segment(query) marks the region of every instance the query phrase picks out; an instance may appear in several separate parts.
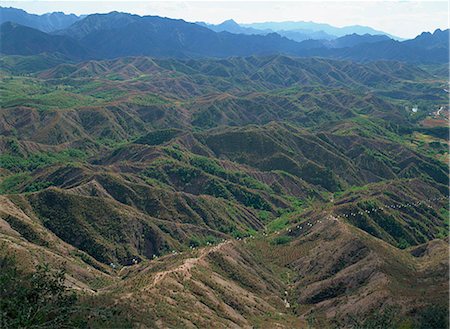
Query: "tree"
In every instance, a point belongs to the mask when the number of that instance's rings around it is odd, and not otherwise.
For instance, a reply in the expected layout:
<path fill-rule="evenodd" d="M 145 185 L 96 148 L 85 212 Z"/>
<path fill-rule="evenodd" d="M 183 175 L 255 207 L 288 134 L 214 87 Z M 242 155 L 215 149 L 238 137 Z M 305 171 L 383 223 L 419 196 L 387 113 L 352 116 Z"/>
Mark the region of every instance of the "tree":
<path fill-rule="evenodd" d="M 8 254 L 5 256 L 0 256 L 0 327 L 5 328 L 71 328 L 71 314 L 75 313 L 77 298 L 75 293 L 69 291 L 64 285 L 64 281 L 65 273 L 64 269 L 56 271 L 51 271 L 47 265 L 37 265 L 34 272 L 28 273 L 23 271 L 18 268 L 16 258 Z"/>

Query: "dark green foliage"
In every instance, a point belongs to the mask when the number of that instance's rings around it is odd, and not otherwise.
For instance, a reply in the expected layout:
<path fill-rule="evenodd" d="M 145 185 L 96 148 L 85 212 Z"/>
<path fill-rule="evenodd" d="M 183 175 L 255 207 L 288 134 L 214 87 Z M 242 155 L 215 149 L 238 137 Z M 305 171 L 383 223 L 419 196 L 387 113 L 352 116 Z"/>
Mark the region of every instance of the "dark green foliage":
<path fill-rule="evenodd" d="M 164 150 L 168 155 L 175 159 L 179 161 L 183 160 L 183 152 L 178 149 L 174 147 L 168 147 L 164 148 Z"/>
<path fill-rule="evenodd" d="M 36 182 L 33 182 L 24 189 L 24 192 L 35 192 L 46 188 L 50 186 L 54 185 L 53 182 L 46 181 L 42 182 Z"/>
<path fill-rule="evenodd" d="M 5 219 L 13 229 L 20 233 L 23 237 L 29 241 L 38 245 L 44 246 L 48 246 L 48 241 L 46 241 L 36 229 L 31 224 L 27 222 L 10 215 L 7 215 Z"/>
<path fill-rule="evenodd" d="M 213 179 L 208 181 L 206 185 L 204 187 L 204 193 L 216 197 L 224 198 L 225 199 L 229 199 L 231 195 L 229 191 L 227 189 L 220 181 Z"/>
<path fill-rule="evenodd" d="M 190 239 L 188 243 L 189 246 L 192 247 L 200 247 L 212 244 L 215 244 L 219 242 L 219 239 L 213 236 L 209 235 L 208 236 L 202 237 L 197 237 L 195 236 Z"/>
<path fill-rule="evenodd" d="M 188 184 L 190 183 L 201 175 L 201 171 L 197 169 L 192 167 L 182 166 L 170 166 L 166 171 L 170 178 L 171 177 L 172 177 L 177 180 L 184 184 Z"/>
<path fill-rule="evenodd" d="M 419 312 L 418 316 L 419 320 L 417 325 L 417 329 L 445 329 L 449 328 L 449 309 L 447 303 L 447 307 L 443 306 L 433 305 L 427 307 Z"/>
<path fill-rule="evenodd" d="M 261 210 L 258 214 L 259 220 L 260 218 L 263 222 L 267 222 L 271 217 L 271 213 L 267 211 Z"/>
<path fill-rule="evenodd" d="M 287 236 L 279 236 L 273 239 L 272 238 L 271 244 L 278 245 L 282 245 L 287 244 L 292 241 L 292 238 Z"/>
<path fill-rule="evenodd" d="M 354 316 L 350 317 L 350 324 L 346 323 L 335 322 L 333 328 L 372 329 L 425 329 L 447 329 L 449 326 L 449 322 L 448 317 L 449 313 L 448 308 L 436 305 L 431 305 L 425 307 L 417 312 L 414 316 L 409 315 L 407 316 L 401 315 L 400 307 L 396 306 L 389 306 L 383 309 L 374 311 L 370 315 L 359 318 Z"/>
<path fill-rule="evenodd" d="M 266 201 L 258 194 L 252 192 L 248 190 L 242 188 L 238 188 L 234 185 L 228 184 L 227 188 L 232 194 L 236 200 L 246 206 L 251 207 L 256 209 L 269 211 L 272 210 L 270 204 Z"/>
<path fill-rule="evenodd" d="M 35 153 L 27 157 L 6 154 L 0 155 L 0 168 L 4 168 L 15 172 L 28 171 L 32 171 L 37 169 L 43 167 L 53 164 L 62 163 L 66 163 L 71 162 L 78 159 L 83 159 L 87 156 L 83 151 L 75 149 L 67 149 L 67 150 L 57 153 L 48 152 L 44 153 Z"/>
<path fill-rule="evenodd" d="M 135 143 L 141 144 L 154 145 L 159 145 L 168 142 L 180 133 L 180 131 L 176 129 L 165 129 L 163 130 L 159 130 L 151 132 L 144 136 L 136 140 Z"/>
<path fill-rule="evenodd" d="M 384 310 L 375 312 L 367 318 L 360 321 L 353 319 L 354 323 L 353 328 L 356 329 L 377 329 L 394 328 L 398 327 L 399 323 L 398 315 L 395 307 L 389 307 Z"/>
<path fill-rule="evenodd" d="M 16 174 L 10 175 L 0 181 L 0 194 L 4 194 L 17 193 L 20 191 L 20 186 L 31 180 L 31 176 L 25 173 L 20 173 L 22 174 Z"/>
<path fill-rule="evenodd" d="M 196 167 L 201 169 L 210 174 L 221 177 L 224 177 L 226 174 L 225 170 L 214 160 L 206 157 L 200 156 L 192 156 L 190 160 L 190 164 Z"/>
<path fill-rule="evenodd" d="M 247 173 L 243 172 L 226 170 L 215 160 L 207 157 L 199 156 L 192 156 L 190 159 L 190 164 L 212 175 L 214 175 L 237 184 L 245 186 L 249 188 L 264 190 L 271 190 L 266 184 L 262 183 L 248 175 Z"/>
<path fill-rule="evenodd" d="M 39 265 L 31 272 L 24 272 L 20 267 L 17 258 L 7 253 L 0 256 L 0 327 L 10 329 L 19 328 L 66 329 L 79 328 L 133 328 L 133 324 L 125 307 L 114 304 L 113 299 L 105 297 L 85 297 L 81 299 L 74 292 L 65 286 L 65 269 L 53 270 L 47 264 Z"/>
<path fill-rule="evenodd" d="M 429 128 L 421 130 L 419 128 L 419 131 L 423 132 L 432 136 L 443 139 L 447 139 L 447 141 L 449 137 L 449 133 L 447 128 L 445 127 L 432 127 L 434 128 Z"/>
<path fill-rule="evenodd" d="M 17 262 L 15 258 L 9 255 L 0 256 L 0 327 L 5 328 L 69 328 L 74 326 L 72 317 L 77 311 L 76 303 L 78 298 L 64 286 L 65 274 L 65 270 L 51 271 L 47 265 L 38 265 L 34 273 L 24 273 L 17 266 Z"/>
<path fill-rule="evenodd" d="M 35 56 L 2 56 L 0 59 L 0 66 L 2 69 L 17 75 L 30 73 L 43 70 L 48 69 L 57 65 L 64 63 L 67 59 L 61 56 L 55 55 L 44 54 L 40 54 Z"/>
<path fill-rule="evenodd" d="M 167 241 L 162 236 L 162 232 L 143 216 L 138 218 L 132 215 L 124 216 L 117 207 L 110 205 L 105 199 L 88 197 L 80 198 L 69 193 L 62 193 L 56 190 L 48 189 L 36 194 L 27 196 L 35 209 L 44 226 L 68 243 L 87 253 L 98 261 L 107 264 L 111 262 L 127 265 L 136 254 L 141 254 L 149 259 L 154 254 L 158 254 L 168 249 Z M 127 201 L 127 196 L 122 193 L 122 197 Z M 171 231 L 168 226 L 164 225 L 166 230 Z M 116 193 L 121 194 L 120 190 Z"/>

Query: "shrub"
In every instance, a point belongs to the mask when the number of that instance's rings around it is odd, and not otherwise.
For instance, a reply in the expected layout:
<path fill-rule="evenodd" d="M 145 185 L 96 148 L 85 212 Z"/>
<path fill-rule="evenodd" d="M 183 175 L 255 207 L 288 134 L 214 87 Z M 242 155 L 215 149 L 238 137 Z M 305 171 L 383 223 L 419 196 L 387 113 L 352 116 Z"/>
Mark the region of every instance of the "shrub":
<path fill-rule="evenodd" d="M 18 269 L 15 257 L 7 255 L 0 258 L 0 327 L 5 328 L 28 328 L 32 327 L 43 328 L 52 328 L 71 327 L 70 315 L 76 311 L 75 305 L 77 301 L 76 295 L 68 291 L 64 284 L 65 270 L 54 271 L 50 271 L 48 265 L 38 265 L 35 272 L 31 273 L 24 273 Z"/>
<path fill-rule="evenodd" d="M 143 136 L 135 141 L 135 143 L 141 144 L 154 145 L 160 145 L 167 142 L 171 140 L 179 134 L 179 130 L 175 129 L 164 129 L 162 130 L 158 130 L 151 132 L 144 136 Z"/>
<path fill-rule="evenodd" d="M 209 181 L 208 181 L 204 188 L 204 193 L 216 197 L 227 199 L 230 197 L 228 190 L 218 181 L 214 179 Z"/>
<path fill-rule="evenodd" d="M 203 156 L 193 156 L 190 160 L 190 164 L 210 174 L 223 177 L 225 173 L 224 169 L 215 161 Z"/>
<path fill-rule="evenodd" d="M 258 212 L 258 218 L 264 222 L 268 221 L 270 219 L 271 215 L 272 214 L 268 211 L 262 210 Z"/>
<path fill-rule="evenodd" d="M 448 307 L 435 305 L 432 305 L 425 308 L 419 315 L 419 320 L 418 329 L 434 329 L 449 328 L 449 312 Z"/>
<path fill-rule="evenodd" d="M 18 193 L 20 189 L 20 186 L 27 182 L 27 181 L 31 180 L 31 176 L 27 174 L 23 173 L 19 173 L 21 174 L 15 174 L 8 176 L 1 181 L 0 182 L 0 194 L 14 193 Z"/>
<path fill-rule="evenodd" d="M 276 238 L 272 239 L 271 244 L 278 245 L 283 245 L 288 243 L 292 241 L 292 238 L 287 236 L 280 236 L 278 237 L 274 237 Z"/>
<path fill-rule="evenodd" d="M 73 149 L 69 149 L 61 152 L 46 152 L 34 153 L 27 157 L 6 154 L 0 155 L 0 168 L 4 168 L 16 172 L 27 171 L 31 171 L 40 168 L 53 164 L 58 163 L 69 163 L 79 159 L 84 159 L 87 155 L 83 152 L 79 150 Z"/>

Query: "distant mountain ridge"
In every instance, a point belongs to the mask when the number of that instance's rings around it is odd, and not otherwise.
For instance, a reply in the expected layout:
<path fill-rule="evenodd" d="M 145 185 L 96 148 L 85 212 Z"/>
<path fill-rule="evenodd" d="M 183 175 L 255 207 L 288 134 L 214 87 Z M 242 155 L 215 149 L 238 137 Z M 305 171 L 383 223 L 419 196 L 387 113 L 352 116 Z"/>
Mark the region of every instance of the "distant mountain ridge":
<path fill-rule="evenodd" d="M 405 44 L 423 47 L 429 49 L 437 48 L 442 47 L 442 45 L 449 42 L 449 29 L 445 30 L 437 29 L 432 33 L 428 32 L 424 32 L 419 35 L 413 39 L 405 41 Z"/>
<path fill-rule="evenodd" d="M 85 16 L 79 16 L 72 14 L 67 14 L 60 12 L 54 12 L 41 15 L 30 14 L 23 10 L 10 7 L 11 8 L 0 7 L 0 24 L 10 21 L 18 24 L 34 28 L 44 32 L 51 32 L 62 29 L 66 28 L 75 22 L 83 18 Z"/>
<path fill-rule="evenodd" d="M 224 58 L 234 56 L 271 55 L 281 54 L 302 57 L 312 56 L 360 61 L 387 60 L 395 60 L 418 63 L 448 63 L 448 31 L 436 30 L 433 34 L 425 33 L 412 40 L 400 42 L 383 35 L 349 35 L 332 40 L 306 40 L 302 42 L 294 41 L 277 33 L 271 33 L 264 35 L 239 34 L 227 32 L 215 32 L 209 28 L 194 23 L 155 16 L 141 16 L 116 12 L 105 14 L 93 14 L 77 21 L 67 28 L 48 34 L 37 30 L 33 31 L 21 28 L 19 24 L 2 25 L 2 37 L 1 53 L 11 55 L 34 55 L 42 53 L 61 53 L 75 60 L 114 58 L 128 56 L 149 56 L 163 58 L 196 58 L 209 57 Z M 233 21 L 229 21 L 224 25 L 238 29 L 239 25 Z M 45 42 L 36 43 L 30 35 L 38 36 Z"/>
<path fill-rule="evenodd" d="M 240 34 L 261 35 L 265 35 L 276 32 L 280 35 L 288 38 L 295 41 L 300 42 L 306 40 L 312 39 L 323 40 L 331 40 L 337 38 L 335 35 L 331 35 L 322 31 L 305 30 L 299 31 L 281 30 L 277 31 L 270 29 L 259 29 L 251 27 L 245 27 L 237 23 L 233 20 L 229 19 L 217 25 L 209 24 L 202 22 L 196 22 L 196 24 L 206 27 L 216 32 L 221 32 L 225 31 L 227 32 Z"/>
<path fill-rule="evenodd" d="M 241 34 L 267 34 L 273 32 L 273 31 L 268 29 L 264 30 L 255 29 L 250 27 L 243 27 L 236 22 L 232 19 L 230 19 L 216 25 L 203 22 L 195 22 L 195 23 L 204 27 L 206 27 L 216 32 L 224 32 L 224 31 L 232 33 Z"/>
<path fill-rule="evenodd" d="M 93 50 L 98 58 L 111 58 L 125 56 L 145 55 L 149 56 L 185 58 L 209 57 L 245 56 L 254 54 L 295 53 L 298 43 L 280 36 L 274 33 L 264 36 L 239 35 L 226 32 L 217 33 L 199 25 L 179 20 L 164 18 L 157 16 L 140 16 L 113 12 L 108 14 L 98 14 L 90 15 L 84 19 L 77 22 L 65 30 L 59 31 L 58 34 L 75 37 L 80 43 Z"/>
<path fill-rule="evenodd" d="M 326 42 L 324 45 L 330 48 L 340 48 L 353 47 L 360 44 L 369 43 L 373 43 L 383 41 L 392 40 L 386 35 L 374 35 L 368 34 L 360 35 L 355 33 L 351 34 Z"/>
<path fill-rule="evenodd" d="M 391 36 L 387 33 L 363 26 L 351 26 L 340 28 L 325 24 L 310 22 L 269 22 L 263 23 L 241 24 L 236 23 L 232 18 L 216 25 L 200 22 L 196 22 L 196 24 L 206 27 L 216 32 L 224 32 L 248 34 L 260 34 L 265 35 L 271 33 L 276 32 L 282 36 L 285 36 L 295 41 L 301 41 L 311 39 L 316 39 L 331 40 L 349 34 L 381 34 L 389 36 L 395 39 L 401 39 L 396 37 Z M 71 25 L 87 16 L 97 15 L 95 14 L 78 16 L 74 14 L 66 14 L 62 12 L 55 12 L 38 15 L 28 13 L 21 9 L 10 7 L 0 7 L 0 24 L 10 21 L 26 26 L 38 29 L 44 32 L 53 32 L 65 29 Z"/>
<path fill-rule="evenodd" d="M 4 54 L 25 55 L 33 55 L 43 53 L 58 53 L 63 55 L 70 59 L 80 59 L 89 57 L 89 51 L 86 49 L 75 40 L 66 36 L 51 35 L 36 29 L 10 22 L 5 22 L 0 27 L 0 33 L 1 45 L 0 52 Z"/>
<path fill-rule="evenodd" d="M 72 25 L 64 29 L 55 32 L 55 34 L 64 35 L 69 35 L 77 39 L 81 39 L 94 32 L 99 31 L 105 30 L 118 29 L 126 27 L 127 25 L 138 21 L 141 16 L 114 11 L 107 14 L 95 14 L 89 15 L 85 18 L 76 22 Z"/>
<path fill-rule="evenodd" d="M 245 27 L 249 27 L 257 29 L 268 29 L 272 30 L 276 32 L 281 31 L 323 31 L 323 32 L 337 37 L 341 37 L 350 34 L 383 34 L 388 36 L 394 39 L 401 40 L 401 38 L 394 36 L 388 34 L 388 33 L 374 29 L 370 27 L 357 25 L 341 27 L 341 28 L 333 26 L 328 24 L 322 23 L 308 22 L 300 21 L 296 22 L 292 21 L 286 21 L 284 22 L 268 22 L 258 23 L 242 24 L 241 26 Z"/>

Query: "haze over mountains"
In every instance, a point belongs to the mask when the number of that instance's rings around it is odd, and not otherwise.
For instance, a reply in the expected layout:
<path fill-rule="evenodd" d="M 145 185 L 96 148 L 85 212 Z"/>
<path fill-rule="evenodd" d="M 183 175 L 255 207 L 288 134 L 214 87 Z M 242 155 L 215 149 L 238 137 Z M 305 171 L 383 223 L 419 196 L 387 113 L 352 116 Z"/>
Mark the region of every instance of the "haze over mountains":
<path fill-rule="evenodd" d="M 275 32 L 281 35 L 298 42 L 311 39 L 320 40 L 330 40 L 347 35 L 354 34 L 363 35 L 367 34 L 372 35 L 383 35 L 400 41 L 400 38 L 391 36 L 384 32 L 375 30 L 369 27 L 361 26 L 351 26 L 340 28 L 334 27 L 328 24 L 323 24 L 311 22 L 272 22 L 262 23 L 242 24 L 240 25 L 231 19 L 217 25 L 213 25 L 202 22 L 196 22 L 217 32 L 227 31 L 231 33 L 254 34 L 266 34 Z"/>
<path fill-rule="evenodd" d="M 242 56 L 280 54 L 306 57 L 311 56 L 362 61 L 379 60 L 398 60 L 417 63 L 442 63 L 448 61 L 448 31 L 436 30 L 433 34 L 425 33 L 414 39 L 401 42 L 393 40 L 384 34 L 352 34 L 336 37 L 316 29 L 323 28 L 328 31 L 339 31 L 341 35 L 348 32 L 378 32 L 369 28 L 353 27 L 332 30 L 328 25 L 318 25 L 315 30 L 278 30 L 274 32 L 267 30 L 256 30 L 252 27 L 241 27 L 231 20 L 217 26 L 189 23 L 184 21 L 154 16 L 141 16 L 115 12 L 107 14 L 96 14 L 76 18 L 60 14 L 39 16 L 26 14 L 22 11 L 2 8 L 2 21 L 11 20 L 14 24 L 6 22 L 1 27 L 2 44 L 1 53 L 11 55 L 34 55 L 42 53 L 54 54 L 60 53 L 74 60 L 113 58 L 124 56 L 142 56 L 185 58 Z M 277 27 L 282 28 L 302 26 L 311 26 L 312 23 L 302 24 L 286 23 Z M 30 40 L 30 34 L 42 41 L 37 43 Z M 73 53 L 69 54 L 67 50 L 67 44 L 74 48 Z M 32 31 L 29 27 L 35 27 L 44 31 Z M 293 40 L 305 40 L 300 43 Z"/>
<path fill-rule="evenodd" d="M 267 22 L 261 23 L 242 24 L 243 27 L 252 27 L 256 29 L 269 29 L 275 31 L 301 31 L 310 32 L 310 31 L 327 33 L 329 35 L 336 37 L 341 37 L 350 34 L 368 34 L 377 35 L 381 34 L 386 35 L 392 38 L 400 40 L 400 38 L 390 35 L 382 31 L 376 30 L 370 27 L 356 25 L 352 26 L 340 27 L 335 27 L 328 24 L 319 23 L 311 22 Z"/>
<path fill-rule="evenodd" d="M 10 7 L 8 8 L 0 7 L 0 24 L 7 22 L 13 22 L 40 30 L 44 32 L 52 32 L 58 30 L 63 29 L 69 26 L 78 20 L 82 18 L 73 14 L 65 14 L 61 12 L 55 12 L 41 15 L 31 14 L 23 10 Z"/>
<path fill-rule="evenodd" d="M 322 24 L 311 22 L 275 22 L 244 24 L 240 25 L 231 19 L 218 25 L 214 25 L 200 22 L 195 23 L 219 32 L 225 31 L 233 33 L 254 34 L 265 34 L 282 31 L 287 32 L 291 31 L 294 33 L 302 33 L 306 36 L 310 35 L 314 37 L 308 37 L 305 39 L 332 39 L 349 34 L 380 34 L 389 35 L 384 32 L 375 30 L 369 27 L 361 26 L 351 26 L 340 28 L 334 27 L 328 24 Z M 0 24 L 9 21 L 15 22 L 20 24 L 38 29 L 45 32 L 51 32 L 64 29 L 87 15 L 78 16 L 73 14 L 65 14 L 61 12 L 57 12 L 40 15 L 30 14 L 23 10 L 10 7 L 8 8 L 0 7 Z M 395 40 L 400 38 L 393 37 Z M 300 41 L 304 40 L 295 40 Z"/>

